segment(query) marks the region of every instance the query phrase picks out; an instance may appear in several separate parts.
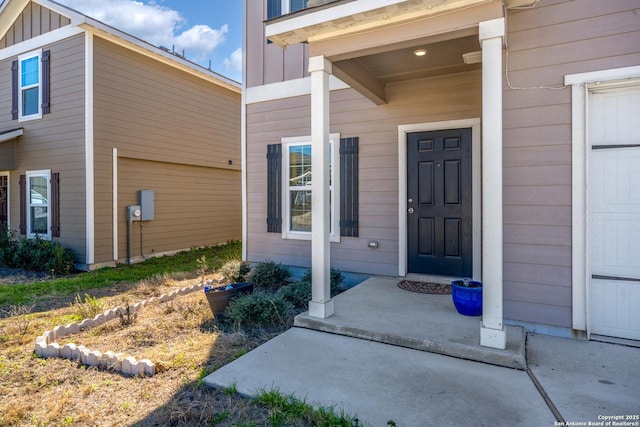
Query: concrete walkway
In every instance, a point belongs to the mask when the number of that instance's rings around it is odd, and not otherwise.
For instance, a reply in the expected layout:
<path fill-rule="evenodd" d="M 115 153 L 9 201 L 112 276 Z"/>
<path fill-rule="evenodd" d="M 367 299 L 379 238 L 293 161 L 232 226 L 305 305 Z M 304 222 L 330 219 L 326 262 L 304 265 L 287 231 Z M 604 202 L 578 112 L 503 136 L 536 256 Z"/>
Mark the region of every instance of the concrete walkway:
<path fill-rule="evenodd" d="M 640 349 L 616 345 L 530 335 L 526 344 L 529 372 L 384 343 L 384 334 L 391 334 L 391 341 L 407 335 L 404 316 L 380 305 L 375 313 L 384 321 L 373 325 L 383 330 L 357 330 L 356 335 L 364 334 L 374 338 L 368 340 L 298 327 L 293 328 L 206 377 L 205 384 L 224 388 L 234 383 L 241 394 L 253 396 L 260 390 L 278 389 L 319 405 L 335 405 L 372 426 L 387 426 L 390 420 L 398 426 L 553 426 L 556 419 L 577 423 L 599 422 L 603 416 L 640 414 Z M 336 298 L 336 317 L 350 312 L 354 315 L 343 318 L 353 327 L 354 317 L 364 316 L 365 306 L 373 307 L 380 303 L 375 294 L 399 298 L 414 315 L 423 311 L 413 307 L 434 308 L 421 295 L 408 293 L 411 297 L 404 301 L 403 291 L 381 279 L 366 282 Z M 431 323 L 421 315 L 413 321 L 416 331 L 437 329 L 437 324 L 446 318 L 431 316 Z M 420 336 L 436 348 L 438 332 Z M 466 358 L 473 339 L 461 339 Z M 336 323 L 334 327 L 346 332 L 352 328 Z M 478 318 L 467 318 L 479 329 Z M 438 296 L 438 305 L 445 306 L 446 302 Z M 445 347 L 454 338 L 444 337 Z M 442 315 L 450 315 L 444 310 L 435 310 Z M 396 324 L 397 328 L 386 328 L 386 324 Z M 369 293 L 355 292 L 368 287 Z"/>

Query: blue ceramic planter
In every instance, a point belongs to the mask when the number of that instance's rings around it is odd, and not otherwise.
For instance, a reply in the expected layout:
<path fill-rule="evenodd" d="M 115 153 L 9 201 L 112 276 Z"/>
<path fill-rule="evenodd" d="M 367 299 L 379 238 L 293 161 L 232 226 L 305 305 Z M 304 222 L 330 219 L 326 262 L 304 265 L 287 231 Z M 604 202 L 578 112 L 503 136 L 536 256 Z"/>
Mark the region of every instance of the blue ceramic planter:
<path fill-rule="evenodd" d="M 451 286 L 451 290 L 453 302 L 458 312 L 461 314 L 469 316 L 478 316 L 482 314 L 482 283 L 477 281 L 468 280 L 467 282 L 468 286 L 465 286 L 465 280 L 457 280 L 452 282 Z"/>

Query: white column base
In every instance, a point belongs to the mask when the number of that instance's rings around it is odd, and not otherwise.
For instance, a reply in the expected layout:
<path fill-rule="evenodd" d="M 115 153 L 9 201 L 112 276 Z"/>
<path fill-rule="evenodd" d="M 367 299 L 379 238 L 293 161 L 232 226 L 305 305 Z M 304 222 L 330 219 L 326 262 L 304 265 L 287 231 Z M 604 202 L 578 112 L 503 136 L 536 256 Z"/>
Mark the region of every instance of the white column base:
<path fill-rule="evenodd" d="M 507 338 L 506 333 L 506 329 L 504 325 L 503 325 L 501 330 L 489 328 L 481 325 L 480 334 L 480 345 L 486 347 L 494 348 L 503 350 L 506 349 Z"/>
<path fill-rule="evenodd" d="M 330 317 L 334 314 L 334 303 L 333 298 L 325 302 L 321 302 L 309 301 L 309 316 L 324 319 Z"/>

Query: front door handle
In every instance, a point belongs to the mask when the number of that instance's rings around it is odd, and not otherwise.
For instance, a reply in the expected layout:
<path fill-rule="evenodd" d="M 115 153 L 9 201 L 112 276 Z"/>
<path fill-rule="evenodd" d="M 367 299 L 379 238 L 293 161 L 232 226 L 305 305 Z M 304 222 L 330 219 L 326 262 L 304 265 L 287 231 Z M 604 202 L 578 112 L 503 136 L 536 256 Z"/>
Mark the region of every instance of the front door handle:
<path fill-rule="evenodd" d="M 411 207 L 409 208 L 408 209 L 408 213 L 410 214 L 414 213 L 414 209 Z"/>

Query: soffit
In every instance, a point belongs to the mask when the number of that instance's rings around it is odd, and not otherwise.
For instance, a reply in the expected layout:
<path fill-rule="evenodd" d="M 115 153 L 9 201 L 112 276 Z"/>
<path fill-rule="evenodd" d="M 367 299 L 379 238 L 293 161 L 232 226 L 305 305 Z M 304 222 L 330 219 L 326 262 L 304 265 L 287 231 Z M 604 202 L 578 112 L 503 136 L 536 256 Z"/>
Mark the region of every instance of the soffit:
<path fill-rule="evenodd" d="M 383 84 L 414 79 L 474 70 L 480 68 L 480 63 L 465 64 L 463 55 L 480 51 L 480 46 L 477 35 L 473 35 L 456 39 L 427 44 L 419 44 L 407 48 L 361 57 L 355 59 Z M 423 49 L 427 51 L 426 55 L 418 57 L 413 53 L 417 49 Z"/>
<path fill-rule="evenodd" d="M 339 1 L 276 18 L 266 22 L 266 37 L 273 42 L 283 47 L 292 44 L 303 42 L 313 42 L 393 25 L 400 23 L 448 13 L 488 3 L 502 3 L 498 0 L 353 0 L 349 1 Z"/>

